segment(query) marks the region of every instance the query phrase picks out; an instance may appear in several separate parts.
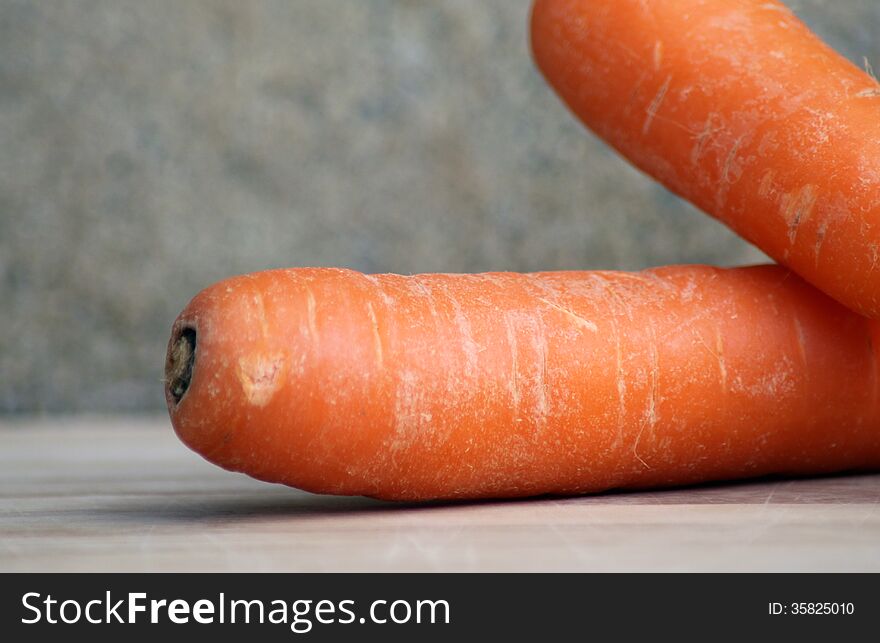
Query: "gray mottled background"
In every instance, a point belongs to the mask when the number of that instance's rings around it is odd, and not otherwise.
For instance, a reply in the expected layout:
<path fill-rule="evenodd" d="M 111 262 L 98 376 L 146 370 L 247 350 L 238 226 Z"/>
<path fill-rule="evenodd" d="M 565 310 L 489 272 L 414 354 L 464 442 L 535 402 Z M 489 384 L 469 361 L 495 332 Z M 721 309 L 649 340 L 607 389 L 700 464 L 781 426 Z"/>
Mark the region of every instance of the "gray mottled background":
<path fill-rule="evenodd" d="M 167 332 L 175 315 L 201 287 L 231 274 L 292 265 L 343 265 L 366 271 L 400 272 L 565 269 L 599 267 L 632 269 L 672 262 L 742 263 L 761 259 L 760 254 L 626 165 L 573 120 L 533 69 L 526 42 L 528 1 L 283 0 L 269 1 L 146 0 L 0 1 L 0 412 L 156 410 L 163 406 L 160 380 Z M 861 64 L 863 55 L 880 62 L 880 3 L 875 0 L 799 0 L 790 4 L 831 43 Z"/>

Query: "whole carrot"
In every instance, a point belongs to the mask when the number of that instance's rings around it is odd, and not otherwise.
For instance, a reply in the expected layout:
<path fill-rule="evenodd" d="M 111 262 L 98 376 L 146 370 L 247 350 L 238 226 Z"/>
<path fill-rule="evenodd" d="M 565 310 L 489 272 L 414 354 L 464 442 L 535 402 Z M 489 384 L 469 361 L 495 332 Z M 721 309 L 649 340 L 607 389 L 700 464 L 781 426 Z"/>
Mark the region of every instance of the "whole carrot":
<path fill-rule="evenodd" d="M 700 266 L 680 266 L 635 273 L 612 272 L 500 273 L 473 275 L 366 275 L 343 269 L 292 269 L 257 273 L 222 281 L 197 295 L 174 323 L 166 368 L 167 400 L 173 425 L 185 444 L 222 467 L 317 492 L 416 500 L 591 492 L 617 487 L 669 485 L 769 474 L 802 474 L 880 467 L 880 423 L 877 359 L 872 343 L 874 326 L 776 265 L 726 270 Z"/>
<path fill-rule="evenodd" d="M 827 46 L 782 4 L 774 0 L 536 0 L 530 28 L 534 58 L 545 76 L 576 116 L 635 165 L 716 218 L 845 305 L 868 316 L 880 318 L 880 84 Z"/>

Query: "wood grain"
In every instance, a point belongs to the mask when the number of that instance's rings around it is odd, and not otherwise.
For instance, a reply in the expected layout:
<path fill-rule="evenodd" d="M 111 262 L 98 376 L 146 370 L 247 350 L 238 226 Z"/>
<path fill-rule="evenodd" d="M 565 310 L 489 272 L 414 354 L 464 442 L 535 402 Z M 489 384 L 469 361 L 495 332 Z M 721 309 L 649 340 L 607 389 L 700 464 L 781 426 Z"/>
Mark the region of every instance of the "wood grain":
<path fill-rule="evenodd" d="M 0 420 L 0 571 L 521 571 L 880 571 L 880 475 L 841 476 L 799 480 L 773 480 L 651 492 L 605 494 L 587 497 L 458 504 L 399 505 L 360 498 L 325 497 L 260 482 L 215 468 L 179 444 L 165 418 L 80 418 Z"/>

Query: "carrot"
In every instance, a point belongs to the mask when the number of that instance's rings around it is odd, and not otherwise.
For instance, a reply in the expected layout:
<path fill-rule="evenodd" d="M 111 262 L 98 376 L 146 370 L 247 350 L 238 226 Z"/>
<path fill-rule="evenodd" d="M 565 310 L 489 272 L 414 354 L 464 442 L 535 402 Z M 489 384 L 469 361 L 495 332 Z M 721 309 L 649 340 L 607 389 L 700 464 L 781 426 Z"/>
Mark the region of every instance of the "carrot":
<path fill-rule="evenodd" d="M 773 0 L 536 0 L 532 13 L 531 38 L 534 57 L 541 71 L 572 111 L 591 129 L 637 166 L 845 305 L 872 318 L 880 318 L 880 84 L 823 43 L 781 3 Z"/>
<path fill-rule="evenodd" d="M 166 367 L 168 408 L 177 434 L 188 446 L 221 467 L 316 492 L 414 500 L 582 493 L 618 487 L 647 487 L 772 474 L 806 474 L 880 467 L 880 417 L 874 323 L 854 314 L 779 266 L 726 269 L 681 265 L 637 273 L 603 272 L 494 273 L 475 275 L 367 275 L 344 269 L 294 269 L 263 272 L 224 280 L 197 295 L 174 323 Z"/>

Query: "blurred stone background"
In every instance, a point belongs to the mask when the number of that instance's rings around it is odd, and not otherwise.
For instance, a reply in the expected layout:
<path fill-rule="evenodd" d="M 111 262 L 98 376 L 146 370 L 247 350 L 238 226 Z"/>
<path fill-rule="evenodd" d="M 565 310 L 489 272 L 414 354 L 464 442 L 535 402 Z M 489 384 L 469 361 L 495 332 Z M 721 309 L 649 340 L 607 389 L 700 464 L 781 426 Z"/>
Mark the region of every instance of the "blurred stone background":
<path fill-rule="evenodd" d="M 745 263 L 761 260 L 762 255 L 625 164 L 575 122 L 537 74 L 530 60 L 526 34 L 528 0 L 273 0 L 106 0 L 48 1 L 0 0 L 0 412 L 159 410 L 164 407 L 160 381 L 167 333 L 176 314 L 201 287 L 232 274 L 282 266 L 340 265 L 373 272 L 404 272 L 611 268 L 632 269 L 673 262 Z M 792 0 L 791 6 L 824 37 L 860 65 L 865 55 L 880 68 L 880 3 L 875 0 Z"/>

